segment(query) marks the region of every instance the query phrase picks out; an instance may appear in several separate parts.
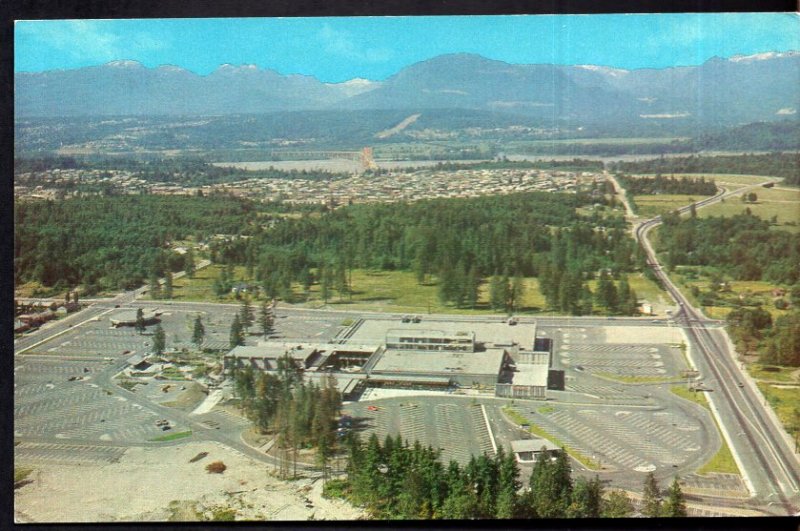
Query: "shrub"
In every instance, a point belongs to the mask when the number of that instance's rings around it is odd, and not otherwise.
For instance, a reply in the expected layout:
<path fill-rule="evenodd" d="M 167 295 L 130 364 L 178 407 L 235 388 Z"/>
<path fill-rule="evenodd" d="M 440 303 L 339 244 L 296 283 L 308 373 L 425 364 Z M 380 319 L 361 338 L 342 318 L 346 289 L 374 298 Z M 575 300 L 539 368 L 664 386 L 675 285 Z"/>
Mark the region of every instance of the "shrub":
<path fill-rule="evenodd" d="M 206 470 L 210 473 L 214 473 L 219 474 L 223 473 L 227 468 L 225 464 L 221 461 L 216 461 L 211 463 L 206 466 Z"/>
<path fill-rule="evenodd" d="M 189 463 L 193 463 L 198 461 L 204 458 L 208 455 L 208 452 L 201 452 L 196 455 L 196 456 L 189 460 Z"/>

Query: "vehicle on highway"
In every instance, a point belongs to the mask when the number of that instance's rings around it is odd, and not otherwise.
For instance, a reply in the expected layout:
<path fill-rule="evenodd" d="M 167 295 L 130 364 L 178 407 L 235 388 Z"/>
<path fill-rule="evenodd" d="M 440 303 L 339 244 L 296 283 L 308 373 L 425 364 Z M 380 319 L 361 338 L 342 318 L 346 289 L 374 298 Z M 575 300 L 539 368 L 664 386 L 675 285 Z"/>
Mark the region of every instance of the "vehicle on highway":
<path fill-rule="evenodd" d="M 580 365 L 579 365 L 575 367 L 575 370 L 580 372 L 583 371 L 584 371 L 584 367 Z"/>
<path fill-rule="evenodd" d="M 371 405 L 367 407 L 367 410 L 372 411 L 377 411 L 379 408 L 376 406 Z"/>

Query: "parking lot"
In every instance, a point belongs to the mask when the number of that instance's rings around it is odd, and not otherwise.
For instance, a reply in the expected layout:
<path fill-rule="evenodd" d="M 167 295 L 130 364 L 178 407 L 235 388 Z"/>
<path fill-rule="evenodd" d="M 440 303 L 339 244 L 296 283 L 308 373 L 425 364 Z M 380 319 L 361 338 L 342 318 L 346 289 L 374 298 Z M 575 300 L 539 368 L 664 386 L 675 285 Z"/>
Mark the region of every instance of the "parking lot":
<path fill-rule="evenodd" d="M 156 425 L 156 414 L 120 396 L 114 396 L 93 382 L 94 375 L 108 368 L 107 363 L 69 360 L 58 360 L 29 356 L 19 360 L 15 369 L 14 434 L 19 437 L 43 437 L 62 440 L 66 443 L 71 440 L 129 443 L 144 442 L 162 435 L 166 432 Z M 183 427 L 172 425 L 171 432 L 181 431 Z"/>
<path fill-rule="evenodd" d="M 453 459 L 465 465 L 472 455 L 493 454 L 492 446 L 480 406 L 465 398 L 441 398 L 429 396 L 390 398 L 347 405 L 346 412 L 356 420 L 355 425 L 360 432 L 361 440 L 366 440 L 372 433 L 376 434 L 382 443 L 387 434 L 394 436 L 398 434 L 411 445 L 417 440 L 424 446 L 430 446 L 442 450 L 442 461 L 446 463 Z M 370 406 L 377 409 L 373 411 L 369 410 Z"/>
<path fill-rule="evenodd" d="M 554 330 L 553 334 L 556 344 L 555 361 L 564 368 L 574 371 L 612 376 L 645 377 L 678 377 L 681 371 L 687 368 L 678 344 L 682 338 L 678 333 L 667 330 L 666 334 L 672 334 L 671 343 L 656 342 L 652 334 L 645 326 L 635 337 L 627 337 L 610 327 L 602 328 L 583 328 Z M 658 330 L 661 337 L 666 333 L 662 330 Z"/>
<path fill-rule="evenodd" d="M 141 335 L 131 326 L 112 327 L 110 320 L 118 315 L 131 312 L 131 308 L 119 308 L 94 321 L 90 321 L 51 340 L 27 352 L 33 354 L 92 358 L 149 353 L 152 348 L 152 337 L 156 324 L 149 324 Z M 236 306 L 220 306 L 209 312 L 209 305 L 174 305 L 161 308 L 160 323 L 165 332 L 167 349 L 195 348 L 191 341 L 195 319 L 200 314 L 205 330 L 204 347 L 214 349 L 228 349 L 230 344 L 230 326 L 239 310 Z M 281 338 L 300 339 L 317 342 L 329 340 L 339 332 L 344 318 L 340 315 L 333 316 L 324 314 L 284 314 L 278 313 L 275 320 L 274 335 Z M 252 326 L 246 339 L 246 344 L 255 344 L 264 337 L 259 334 L 258 326 Z"/>
<path fill-rule="evenodd" d="M 119 446 L 91 446 L 56 443 L 22 442 L 15 447 L 15 461 L 21 464 L 32 462 L 37 463 L 41 462 L 71 464 L 100 464 L 118 462 L 127 449 Z"/>
<path fill-rule="evenodd" d="M 629 470 L 644 472 L 680 466 L 697 459 L 707 436 L 698 420 L 683 415 L 676 411 L 627 410 L 622 408 L 555 405 L 542 409 L 516 404 L 512 408 L 536 425 L 587 457 L 599 462 L 607 469 Z"/>

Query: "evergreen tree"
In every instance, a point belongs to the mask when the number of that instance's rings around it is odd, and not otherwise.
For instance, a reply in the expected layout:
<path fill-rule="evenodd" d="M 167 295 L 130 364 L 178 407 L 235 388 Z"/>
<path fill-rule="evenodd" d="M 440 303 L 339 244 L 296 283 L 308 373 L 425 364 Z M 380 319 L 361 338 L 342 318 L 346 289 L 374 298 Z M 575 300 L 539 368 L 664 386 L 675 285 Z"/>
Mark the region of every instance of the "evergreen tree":
<path fill-rule="evenodd" d="M 163 329 L 160 324 L 156 326 L 154 333 L 152 349 L 153 347 L 153 353 L 157 355 L 162 355 L 165 349 L 166 345 L 166 338 L 165 333 Z"/>
<path fill-rule="evenodd" d="M 498 464 L 498 487 L 495 516 L 499 519 L 515 518 L 518 514 L 517 507 L 518 502 L 517 493 L 522 484 L 519 481 L 519 469 L 513 452 L 506 453 L 500 445 L 497 455 L 495 459 Z"/>
<path fill-rule="evenodd" d="M 687 516 L 686 506 L 684 496 L 680 487 L 677 476 L 675 477 L 669 489 L 668 488 L 667 498 L 665 501 L 662 512 L 664 517 L 683 517 Z"/>
<path fill-rule="evenodd" d="M 647 517 L 659 517 L 662 513 L 662 497 L 656 480 L 654 474 L 651 472 L 647 474 L 644 483 L 644 489 L 642 503 L 642 514 Z"/>
<path fill-rule="evenodd" d="M 524 282 L 522 277 L 520 274 L 516 274 L 511 282 L 509 290 L 510 306 L 509 311 L 514 312 L 520 309 L 522 305 L 522 299 L 524 295 Z"/>
<path fill-rule="evenodd" d="M 160 299 L 162 295 L 161 291 L 161 287 L 158 276 L 155 272 L 151 274 L 149 281 L 150 291 L 150 295 L 151 299 L 156 300 Z"/>
<path fill-rule="evenodd" d="M 572 487 L 571 480 L 571 470 L 566 452 L 560 452 L 555 462 L 546 457 L 544 447 L 541 455 L 534 465 L 530 479 L 531 498 L 532 508 L 537 516 L 543 518 L 562 518 L 566 516 L 567 509 L 570 504 Z"/>
<path fill-rule="evenodd" d="M 273 332 L 274 318 L 271 307 L 265 299 L 262 304 L 260 309 L 259 320 L 259 325 L 261 329 L 263 335 L 265 339 Z"/>
<path fill-rule="evenodd" d="M 491 278 L 490 283 L 490 305 L 493 310 L 500 310 L 505 308 L 507 297 L 507 282 L 501 277 L 495 273 Z"/>
<path fill-rule="evenodd" d="M 171 271 L 166 271 L 165 276 L 165 282 L 163 292 L 163 297 L 167 299 L 173 299 L 173 276 Z"/>
<path fill-rule="evenodd" d="M 582 477 L 578 478 L 573 488 L 572 495 L 572 501 L 567 512 L 568 517 L 575 518 L 596 518 L 600 517 L 602 497 L 602 486 L 598 477 L 596 475 L 594 479 L 588 481 Z"/>
<path fill-rule="evenodd" d="M 138 308 L 136 312 L 135 330 L 140 334 L 144 332 L 146 328 L 142 308 Z"/>
<path fill-rule="evenodd" d="M 240 308 L 239 316 L 239 320 L 244 333 L 245 335 L 249 329 L 254 323 L 254 312 L 249 296 L 245 295 L 242 300 Z"/>
<path fill-rule="evenodd" d="M 199 349 L 204 341 L 205 331 L 204 325 L 202 323 L 201 317 L 198 313 L 194 322 L 192 341 L 196 346 Z"/>
<path fill-rule="evenodd" d="M 596 292 L 597 303 L 601 306 L 604 307 L 607 313 L 613 313 L 617 311 L 618 298 L 616 288 L 608 273 L 602 272 L 599 279 Z"/>
<path fill-rule="evenodd" d="M 245 339 L 244 332 L 240 320 L 239 314 L 236 314 L 232 323 L 230 331 L 230 348 L 233 348 L 237 346 L 244 345 Z"/>
<path fill-rule="evenodd" d="M 581 282 L 581 294 L 579 304 L 579 310 L 581 315 L 591 315 L 593 312 L 593 294 L 589 286 L 585 283 Z"/>
<path fill-rule="evenodd" d="M 475 265 L 472 265 L 468 273 L 465 285 L 465 293 L 464 298 L 468 307 L 475 309 L 478 302 L 481 279 Z"/>
<path fill-rule="evenodd" d="M 307 295 L 313 282 L 313 280 L 308 266 L 304 266 L 300 273 L 299 277 L 299 281 L 302 286 L 305 293 Z"/>
<path fill-rule="evenodd" d="M 329 267 L 327 267 L 324 265 L 320 265 L 318 276 L 319 276 L 320 290 L 320 295 L 326 305 L 330 297 L 332 278 L 332 274 Z"/>
<path fill-rule="evenodd" d="M 601 513 L 603 518 L 626 518 L 631 516 L 634 511 L 633 505 L 625 492 L 621 490 L 614 490 L 603 500 Z"/>
<path fill-rule="evenodd" d="M 184 270 L 187 277 L 191 279 L 194 275 L 196 271 L 196 266 L 194 254 L 193 250 L 191 248 L 187 250 L 184 256 Z"/>
<path fill-rule="evenodd" d="M 344 259 L 340 259 L 337 264 L 335 272 L 335 284 L 340 300 L 342 300 L 349 295 L 350 291 L 347 279 L 345 262 Z"/>

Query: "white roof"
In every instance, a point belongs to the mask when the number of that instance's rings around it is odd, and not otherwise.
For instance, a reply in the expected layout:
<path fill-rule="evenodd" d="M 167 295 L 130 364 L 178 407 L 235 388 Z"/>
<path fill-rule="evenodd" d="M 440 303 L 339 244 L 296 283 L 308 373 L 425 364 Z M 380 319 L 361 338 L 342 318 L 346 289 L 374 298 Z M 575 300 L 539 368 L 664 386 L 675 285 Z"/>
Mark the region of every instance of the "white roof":
<path fill-rule="evenodd" d="M 558 450 L 562 449 L 558 446 L 545 439 L 539 438 L 530 438 L 532 439 L 512 440 L 511 443 L 511 448 L 514 453 L 531 452 L 540 452 L 543 446 L 547 451 Z"/>

